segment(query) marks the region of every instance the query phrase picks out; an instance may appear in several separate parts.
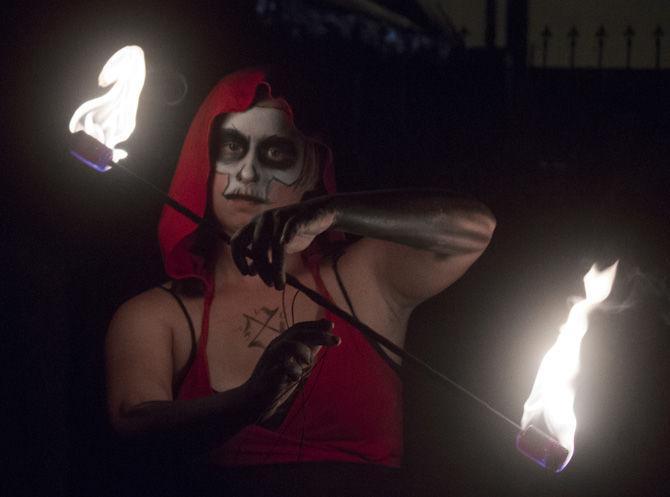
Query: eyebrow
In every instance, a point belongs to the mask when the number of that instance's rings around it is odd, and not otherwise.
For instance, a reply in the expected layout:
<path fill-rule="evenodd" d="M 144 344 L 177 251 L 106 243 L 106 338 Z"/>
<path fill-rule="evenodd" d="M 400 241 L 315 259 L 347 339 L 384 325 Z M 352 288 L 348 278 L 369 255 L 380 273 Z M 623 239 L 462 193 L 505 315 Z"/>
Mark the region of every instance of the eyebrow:
<path fill-rule="evenodd" d="M 241 133 L 236 129 L 231 127 L 232 128 L 223 128 L 221 131 L 219 136 L 222 138 L 227 137 L 231 137 L 240 138 L 248 141 L 248 137 Z"/>

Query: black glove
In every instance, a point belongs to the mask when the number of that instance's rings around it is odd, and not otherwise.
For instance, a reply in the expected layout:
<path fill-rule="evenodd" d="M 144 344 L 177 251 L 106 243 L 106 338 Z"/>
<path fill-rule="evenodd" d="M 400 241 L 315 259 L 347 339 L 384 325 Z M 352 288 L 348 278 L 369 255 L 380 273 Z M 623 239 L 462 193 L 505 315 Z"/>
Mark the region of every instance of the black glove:
<path fill-rule="evenodd" d="M 334 325 L 331 321 L 323 319 L 319 321 L 308 321 L 297 323 L 286 330 L 270 343 L 259 360 L 246 386 L 256 401 L 261 423 L 270 418 L 291 396 L 301 382 L 307 378 L 314 365 L 317 353 L 322 346 L 334 346 L 339 345 L 341 339 L 330 331 Z"/>

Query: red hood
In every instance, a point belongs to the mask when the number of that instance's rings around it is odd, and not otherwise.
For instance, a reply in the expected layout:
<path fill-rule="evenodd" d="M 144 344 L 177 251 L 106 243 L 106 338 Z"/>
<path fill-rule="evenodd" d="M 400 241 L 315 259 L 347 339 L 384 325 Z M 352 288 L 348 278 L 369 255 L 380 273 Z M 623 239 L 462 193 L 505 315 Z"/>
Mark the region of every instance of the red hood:
<path fill-rule="evenodd" d="M 259 85 L 269 85 L 265 80 L 265 72 L 258 69 L 246 69 L 227 76 L 216 85 L 201 105 L 192 122 L 182 148 L 176 170 L 169 191 L 171 197 L 200 216 L 204 216 L 207 202 L 209 174 L 211 170 L 209 148 L 209 139 L 213 122 L 218 115 L 231 112 L 242 112 L 249 108 L 254 100 Z M 208 287 L 210 282 L 205 270 L 204 260 L 190 252 L 197 224 L 165 205 L 159 224 L 159 239 L 166 272 L 171 278 L 180 279 L 195 277 L 201 279 Z M 325 163 L 321 164 L 323 183 L 328 193 L 335 193 L 335 184 L 330 151 L 326 146 L 327 153 L 323 154 Z M 286 108 L 288 114 L 292 117 L 292 109 Z"/>

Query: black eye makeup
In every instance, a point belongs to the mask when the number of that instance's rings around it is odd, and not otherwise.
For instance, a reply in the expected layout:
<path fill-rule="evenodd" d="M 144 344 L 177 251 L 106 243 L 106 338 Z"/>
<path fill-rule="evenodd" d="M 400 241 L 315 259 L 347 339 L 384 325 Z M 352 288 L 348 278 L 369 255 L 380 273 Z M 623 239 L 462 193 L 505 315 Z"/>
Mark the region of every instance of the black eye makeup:
<path fill-rule="evenodd" d="M 249 140 L 237 131 L 232 129 L 225 129 L 220 133 L 218 152 L 218 160 L 221 160 L 225 162 L 239 160 L 245 156 L 249 147 Z"/>
<path fill-rule="evenodd" d="M 277 136 L 272 136 L 265 139 L 259 144 L 257 153 L 260 161 L 265 164 L 274 168 L 285 169 L 293 166 L 297 159 L 298 154 L 296 144 L 290 139 Z"/>

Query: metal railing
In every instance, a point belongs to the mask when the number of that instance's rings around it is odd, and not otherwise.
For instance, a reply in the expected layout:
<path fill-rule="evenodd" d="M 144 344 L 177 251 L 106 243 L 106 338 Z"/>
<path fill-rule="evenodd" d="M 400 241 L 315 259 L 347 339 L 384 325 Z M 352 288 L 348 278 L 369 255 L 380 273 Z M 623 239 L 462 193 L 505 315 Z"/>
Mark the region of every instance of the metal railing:
<path fill-rule="evenodd" d="M 596 45 L 595 58 L 593 66 L 599 69 L 603 68 L 604 55 L 608 48 L 608 42 L 614 35 L 602 24 L 592 33 L 586 34 L 580 31 L 578 27 L 574 25 L 565 33 L 559 33 L 552 29 L 547 24 L 540 33 L 540 62 L 539 67 L 544 68 L 548 67 L 548 60 L 553 41 L 559 36 L 566 36 L 568 43 L 568 52 L 566 56 L 569 68 L 575 69 L 576 57 L 584 43 L 580 44 L 580 40 L 587 36 L 592 37 Z M 632 25 L 627 25 L 624 31 L 617 35 L 622 37 L 625 42 L 625 51 L 622 55 L 622 66 L 626 69 L 631 69 L 633 48 L 634 44 L 648 43 L 653 45 L 654 69 L 661 69 L 661 55 L 662 43 L 665 33 L 661 25 L 657 25 L 651 32 L 638 34 Z M 538 67 L 535 62 L 537 46 L 530 45 L 528 65 L 532 67 Z M 644 48 L 653 48 L 648 46 Z"/>

